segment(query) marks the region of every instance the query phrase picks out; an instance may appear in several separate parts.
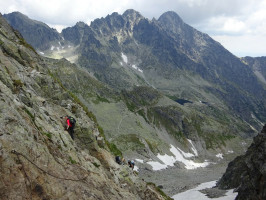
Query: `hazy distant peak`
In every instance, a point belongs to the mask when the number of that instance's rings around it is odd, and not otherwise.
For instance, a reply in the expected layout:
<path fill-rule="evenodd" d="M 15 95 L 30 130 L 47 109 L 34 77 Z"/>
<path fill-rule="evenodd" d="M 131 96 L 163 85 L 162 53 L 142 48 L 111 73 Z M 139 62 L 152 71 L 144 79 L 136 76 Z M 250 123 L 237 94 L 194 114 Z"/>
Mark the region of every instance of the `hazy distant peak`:
<path fill-rule="evenodd" d="M 9 13 L 9 15 L 14 15 L 22 17 L 29 18 L 29 17 L 25 15 L 20 12 L 16 11 Z"/>
<path fill-rule="evenodd" d="M 119 16 L 119 13 L 118 12 L 114 12 L 110 15 L 107 16 L 111 16 L 114 17 Z"/>
<path fill-rule="evenodd" d="M 138 12 L 133 9 L 129 9 L 125 11 L 122 16 L 125 17 L 130 17 L 130 18 L 134 17 L 135 19 L 139 18 L 143 18 L 143 16 Z"/>
<path fill-rule="evenodd" d="M 159 17 L 158 21 L 162 22 L 179 23 L 184 23 L 182 19 L 176 12 L 172 11 L 168 11 L 166 12 Z"/>
<path fill-rule="evenodd" d="M 14 23 L 18 23 L 20 24 L 21 22 L 31 24 L 29 25 L 34 25 L 39 24 L 46 27 L 46 28 L 50 29 L 50 27 L 46 24 L 43 22 L 29 18 L 29 17 L 17 11 L 7 14 L 4 14 L 3 17 L 6 18 L 9 23 L 13 24 Z M 54 30 L 56 31 L 55 28 Z M 11 22 L 12 20 L 12 23 Z"/>
<path fill-rule="evenodd" d="M 76 23 L 76 26 L 81 27 L 89 26 L 84 22 L 80 21 Z"/>

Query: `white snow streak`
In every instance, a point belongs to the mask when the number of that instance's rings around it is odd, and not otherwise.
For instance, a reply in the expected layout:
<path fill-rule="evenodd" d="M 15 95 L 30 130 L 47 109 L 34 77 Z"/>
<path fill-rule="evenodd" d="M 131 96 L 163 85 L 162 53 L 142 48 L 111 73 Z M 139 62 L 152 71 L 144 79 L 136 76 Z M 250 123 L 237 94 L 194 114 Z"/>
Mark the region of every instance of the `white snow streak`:
<path fill-rule="evenodd" d="M 195 169 L 201 167 L 205 167 L 210 164 L 209 162 L 197 163 L 191 160 L 186 159 L 186 158 L 194 156 L 194 155 L 190 153 L 186 153 L 181 150 L 182 149 L 176 148 L 172 145 L 171 146 L 170 151 L 172 152 L 174 156 L 170 156 L 166 154 L 164 155 L 158 154 L 157 157 L 163 162 L 161 163 L 153 161 L 148 162 L 146 162 L 152 166 L 153 170 L 158 170 L 165 169 L 169 166 L 174 166 L 174 163 L 178 161 L 178 162 L 182 162 L 185 166 L 186 169 Z"/>
<path fill-rule="evenodd" d="M 137 162 L 144 163 L 144 161 L 140 159 L 135 159 Z"/>
<path fill-rule="evenodd" d="M 198 156 L 198 153 L 196 149 L 191 140 L 188 139 L 188 140 L 192 146 L 192 151 L 193 151 L 195 156 Z"/>
<path fill-rule="evenodd" d="M 216 185 L 216 181 L 210 181 L 212 182 L 208 182 L 200 184 L 199 186 L 193 189 L 188 190 L 184 192 L 177 194 L 171 197 L 175 200 L 182 200 L 186 199 L 193 200 L 232 200 L 236 198 L 237 194 L 238 193 L 233 193 L 233 190 L 229 190 L 226 194 L 227 195 L 222 197 L 216 198 L 209 198 L 204 194 L 198 191 L 206 188 L 210 188 Z"/>
<path fill-rule="evenodd" d="M 215 156 L 218 158 L 219 158 L 223 159 L 223 155 L 224 154 L 220 153 Z"/>
<path fill-rule="evenodd" d="M 143 70 L 142 70 L 135 65 L 132 65 L 132 69 L 133 68 L 138 71 L 142 73 L 143 73 Z"/>
<path fill-rule="evenodd" d="M 134 171 L 137 171 L 138 173 L 139 169 L 135 164 L 134 169 Z"/>
<path fill-rule="evenodd" d="M 123 62 L 127 64 L 128 64 L 128 58 L 123 52 L 122 55 Z M 130 66 L 132 67 L 132 68 L 142 73 L 143 73 L 143 70 L 142 70 L 135 65 L 134 64 Z M 119 63 L 122 65 L 124 64 L 121 62 Z"/>
<path fill-rule="evenodd" d="M 128 63 L 128 59 L 126 55 L 122 53 L 122 58 L 125 63 Z"/>
<path fill-rule="evenodd" d="M 132 69 L 133 68 L 137 70 L 138 68 L 137 69 L 136 65 L 132 65 Z"/>

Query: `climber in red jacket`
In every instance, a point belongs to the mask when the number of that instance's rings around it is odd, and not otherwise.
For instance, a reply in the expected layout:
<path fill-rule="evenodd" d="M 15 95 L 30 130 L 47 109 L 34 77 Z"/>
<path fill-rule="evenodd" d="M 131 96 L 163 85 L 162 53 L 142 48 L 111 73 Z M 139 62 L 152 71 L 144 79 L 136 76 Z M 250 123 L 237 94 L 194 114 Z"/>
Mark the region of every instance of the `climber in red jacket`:
<path fill-rule="evenodd" d="M 69 133 L 72 139 L 74 140 L 74 129 L 76 121 L 73 117 L 67 116 L 65 118 L 67 126 L 66 125 L 66 129 Z"/>

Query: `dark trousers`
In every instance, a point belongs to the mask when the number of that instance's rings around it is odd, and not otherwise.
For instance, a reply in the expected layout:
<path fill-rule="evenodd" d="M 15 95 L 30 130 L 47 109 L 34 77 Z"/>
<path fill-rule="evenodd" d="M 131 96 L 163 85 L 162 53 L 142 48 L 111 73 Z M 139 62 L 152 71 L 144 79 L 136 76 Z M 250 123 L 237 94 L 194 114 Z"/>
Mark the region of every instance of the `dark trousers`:
<path fill-rule="evenodd" d="M 69 133 L 73 141 L 74 139 L 74 127 L 72 126 L 73 127 L 69 127 L 68 130 Z"/>

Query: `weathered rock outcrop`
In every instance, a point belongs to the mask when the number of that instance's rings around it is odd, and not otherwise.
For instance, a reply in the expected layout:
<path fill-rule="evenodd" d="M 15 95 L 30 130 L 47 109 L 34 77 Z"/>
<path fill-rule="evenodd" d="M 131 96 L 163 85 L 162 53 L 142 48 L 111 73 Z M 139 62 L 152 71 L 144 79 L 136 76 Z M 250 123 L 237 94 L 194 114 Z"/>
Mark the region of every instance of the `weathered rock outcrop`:
<path fill-rule="evenodd" d="M 154 186 L 147 184 L 141 180 L 126 166 L 120 166 L 115 163 L 112 155 L 105 144 L 99 145 L 93 134 L 99 132 L 97 123 L 92 115 L 76 97 L 65 89 L 49 70 L 45 59 L 39 56 L 31 46 L 24 41 L 20 34 L 13 30 L 0 15 L 0 133 L 0 199 L 102 199 L 164 199 L 156 190 Z M 77 121 L 75 132 L 75 140 L 73 141 L 64 129 L 64 123 L 60 117 L 68 115 L 74 116 Z"/>
<path fill-rule="evenodd" d="M 266 124 L 260 134 L 255 137 L 253 142 L 247 151 L 245 155 L 237 157 L 236 159 L 229 164 L 227 169 L 220 181 L 219 179 L 218 186 L 222 189 L 228 189 L 237 188 L 236 190 L 238 193 L 237 200 L 259 200 L 266 199 Z"/>
<path fill-rule="evenodd" d="M 242 61 L 250 67 L 251 67 L 254 73 L 260 81 L 266 85 L 266 58 L 265 56 L 263 57 L 254 57 L 256 58 L 250 57 L 246 57 L 242 58 Z"/>

